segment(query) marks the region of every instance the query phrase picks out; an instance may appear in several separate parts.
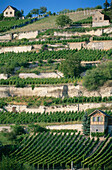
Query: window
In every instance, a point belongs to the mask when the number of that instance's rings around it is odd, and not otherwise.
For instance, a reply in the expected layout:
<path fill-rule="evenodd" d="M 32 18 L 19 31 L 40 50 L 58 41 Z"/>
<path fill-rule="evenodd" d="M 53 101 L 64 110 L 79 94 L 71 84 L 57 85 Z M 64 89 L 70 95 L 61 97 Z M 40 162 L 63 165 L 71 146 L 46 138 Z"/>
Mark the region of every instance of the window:
<path fill-rule="evenodd" d="M 97 18 L 94 19 L 97 20 Z"/>
<path fill-rule="evenodd" d="M 100 122 L 100 117 L 97 117 L 97 122 Z"/>
<path fill-rule="evenodd" d="M 98 129 L 96 129 L 96 132 L 98 132 Z"/>
<path fill-rule="evenodd" d="M 8 15 L 8 12 L 6 12 L 6 15 Z"/>
<path fill-rule="evenodd" d="M 12 12 L 9 13 L 12 14 Z"/>
<path fill-rule="evenodd" d="M 93 117 L 93 122 L 97 121 L 96 120 L 96 117 Z"/>
<path fill-rule="evenodd" d="M 103 116 L 100 117 L 100 122 L 103 122 Z"/>
<path fill-rule="evenodd" d="M 102 17 L 100 17 L 100 20 L 102 20 Z"/>
<path fill-rule="evenodd" d="M 105 117 L 105 122 L 107 122 L 107 117 Z"/>

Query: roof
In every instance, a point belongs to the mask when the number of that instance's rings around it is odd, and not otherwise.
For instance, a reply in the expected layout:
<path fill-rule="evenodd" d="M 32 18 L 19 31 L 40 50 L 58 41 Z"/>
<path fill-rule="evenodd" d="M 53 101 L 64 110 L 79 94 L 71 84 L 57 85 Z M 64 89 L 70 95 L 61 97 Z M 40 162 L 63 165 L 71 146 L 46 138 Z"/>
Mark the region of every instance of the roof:
<path fill-rule="evenodd" d="M 101 15 L 105 15 L 103 14 L 99 11 L 95 11 L 97 12 L 92 16 L 99 15 L 100 14 Z"/>
<path fill-rule="evenodd" d="M 94 112 L 99 112 L 103 114 L 108 117 L 111 117 L 112 119 L 112 116 L 108 115 L 108 114 L 101 110 L 96 110 L 94 111 L 90 114 L 87 116 L 92 116 L 92 115 L 96 113 Z"/>
<path fill-rule="evenodd" d="M 10 6 L 7 6 L 5 10 L 3 12 L 9 7 L 11 7 L 13 10 L 18 11 L 15 7 L 8 5 Z"/>

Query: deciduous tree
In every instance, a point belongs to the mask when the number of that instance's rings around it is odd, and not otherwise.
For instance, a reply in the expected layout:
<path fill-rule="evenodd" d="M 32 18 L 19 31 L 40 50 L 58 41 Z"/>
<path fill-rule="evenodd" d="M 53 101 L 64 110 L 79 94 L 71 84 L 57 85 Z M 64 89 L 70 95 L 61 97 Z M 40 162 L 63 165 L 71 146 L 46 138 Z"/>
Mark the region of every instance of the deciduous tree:
<path fill-rule="evenodd" d="M 83 133 L 85 135 L 89 135 L 90 133 L 90 119 L 87 114 L 87 112 L 86 112 L 83 117 L 83 124 L 82 122 L 83 127 L 82 125 Z"/>
<path fill-rule="evenodd" d="M 65 77 L 76 77 L 80 75 L 81 71 L 81 61 L 79 57 L 75 54 L 73 55 L 69 55 L 66 60 L 62 61 L 60 66 L 60 70 L 64 73 Z"/>
<path fill-rule="evenodd" d="M 56 20 L 56 24 L 59 26 L 63 27 L 67 25 L 69 25 L 73 22 L 72 21 L 69 17 L 70 16 L 64 15 L 59 15 Z"/>
<path fill-rule="evenodd" d="M 104 4 L 104 7 L 106 11 L 109 6 L 109 3 L 106 1 L 108 0 L 106 0 Z"/>

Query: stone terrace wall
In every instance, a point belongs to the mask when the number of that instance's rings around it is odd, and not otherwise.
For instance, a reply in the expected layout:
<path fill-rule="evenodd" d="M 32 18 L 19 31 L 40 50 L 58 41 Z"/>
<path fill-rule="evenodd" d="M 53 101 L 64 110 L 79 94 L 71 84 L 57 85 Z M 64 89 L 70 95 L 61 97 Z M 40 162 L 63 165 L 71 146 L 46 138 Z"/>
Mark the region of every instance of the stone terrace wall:
<path fill-rule="evenodd" d="M 29 78 L 27 77 L 34 78 L 58 78 L 63 77 L 63 74 L 59 72 L 58 73 L 52 72 L 48 73 L 41 73 L 38 75 L 34 73 L 20 73 L 19 76 L 21 78 Z"/>
<path fill-rule="evenodd" d="M 94 22 L 92 23 L 92 27 L 101 27 L 110 25 L 109 20 L 106 20 L 102 22 Z"/>
<path fill-rule="evenodd" d="M 97 41 L 85 42 L 81 42 L 67 43 L 69 44 L 69 48 L 72 49 L 76 49 L 80 50 L 82 47 L 88 49 L 98 49 L 107 50 L 112 49 L 112 40 L 107 40 L 103 41 Z"/>
<path fill-rule="evenodd" d="M 13 38 L 20 39 L 24 38 L 29 39 L 36 38 L 38 34 L 38 31 L 31 31 L 29 32 L 25 32 L 21 33 L 13 34 Z"/>
<path fill-rule="evenodd" d="M 88 96 L 86 97 L 94 96 L 98 96 L 107 97 L 112 96 L 112 87 L 102 87 L 98 90 L 100 91 L 92 91 L 90 92 L 85 89 L 81 86 L 67 85 L 42 85 L 39 87 L 35 87 L 33 91 L 31 87 L 18 88 L 11 86 L 0 87 L 0 98 L 4 97 L 13 96 L 38 96 L 45 97 L 43 96 L 52 97 L 62 97 L 66 96 L 70 97 L 79 96 Z"/>
<path fill-rule="evenodd" d="M 12 34 L 6 34 L 4 35 L 0 35 L 0 41 L 8 40 L 12 40 Z"/>
<path fill-rule="evenodd" d="M 4 79 L 4 80 L 8 78 L 8 74 L 0 74 L 0 79 Z"/>
<path fill-rule="evenodd" d="M 103 32 L 103 29 L 97 29 L 96 31 L 92 30 L 93 31 L 80 32 L 76 32 L 72 33 L 66 32 L 60 33 L 62 32 L 54 32 L 54 36 L 66 36 L 67 37 L 76 36 L 89 35 L 94 36 L 92 35 L 101 36 Z"/>
<path fill-rule="evenodd" d="M 60 112 L 66 111 L 64 112 L 75 111 L 73 112 L 77 111 L 81 111 L 85 110 L 84 111 L 88 109 L 98 108 L 103 106 L 108 107 L 112 106 L 111 105 L 111 103 L 86 103 L 82 104 L 76 104 L 64 106 L 60 105 L 56 106 L 48 106 L 50 107 L 45 106 L 41 106 L 37 108 L 27 108 L 27 106 L 25 105 L 11 105 L 5 106 L 5 109 L 10 112 L 12 112 L 14 107 L 15 111 L 20 112 L 25 112 L 23 111 L 27 112 L 32 113 L 30 112 L 34 113 L 35 111 L 35 113 L 39 112 L 41 113 L 46 112 L 44 113 L 50 112 L 54 112 L 59 111 L 57 112 L 62 111 Z"/>
<path fill-rule="evenodd" d="M 11 47 L 4 47 L 0 48 L 0 53 L 11 52 L 16 52 L 14 53 L 23 52 L 31 51 L 32 50 L 32 46 L 15 46 Z"/>

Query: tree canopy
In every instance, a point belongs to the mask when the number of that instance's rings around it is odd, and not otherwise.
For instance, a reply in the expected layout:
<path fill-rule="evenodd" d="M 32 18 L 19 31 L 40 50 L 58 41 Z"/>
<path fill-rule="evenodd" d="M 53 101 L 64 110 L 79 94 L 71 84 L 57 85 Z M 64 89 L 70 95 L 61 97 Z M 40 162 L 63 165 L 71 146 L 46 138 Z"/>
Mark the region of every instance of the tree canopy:
<path fill-rule="evenodd" d="M 104 4 L 104 9 L 107 10 L 107 9 L 110 5 L 107 0 L 106 0 Z"/>
<path fill-rule="evenodd" d="M 83 127 L 82 125 L 83 133 L 85 135 L 89 135 L 90 133 L 90 119 L 87 114 L 87 112 L 86 112 L 83 117 L 83 124 L 82 122 Z"/>
<path fill-rule="evenodd" d="M 75 54 L 73 55 L 69 55 L 66 60 L 62 61 L 60 66 L 60 70 L 64 73 L 65 77 L 76 77 L 80 75 L 81 71 L 81 62 L 80 58 L 76 55 Z"/>
<path fill-rule="evenodd" d="M 89 90 L 95 90 L 99 88 L 100 86 L 104 85 L 104 83 L 108 80 L 112 80 L 112 62 L 107 62 L 105 63 L 104 63 L 98 66 L 98 67 L 91 70 L 89 70 L 86 72 L 86 76 L 83 78 L 84 82 L 83 80 L 83 85 Z"/>
<path fill-rule="evenodd" d="M 39 13 L 39 9 L 34 9 L 30 11 L 31 14 L 38 15 Z"/>
<path fill-rule="evenodd" d="M 43 6 L 41 7 L 40 8 L 40 14 L 42 14 L 46 13 L 47 9 L 47 8 Z"/>
<path fill-rule="evenodd" d="M 69 25 L 73 22 L 72 21 L 69 17 L 70 16 L 64 15 L 59 15 L 56 19 L 56 24 L 59 26 L 63 27 L 67 25 Z"/>

